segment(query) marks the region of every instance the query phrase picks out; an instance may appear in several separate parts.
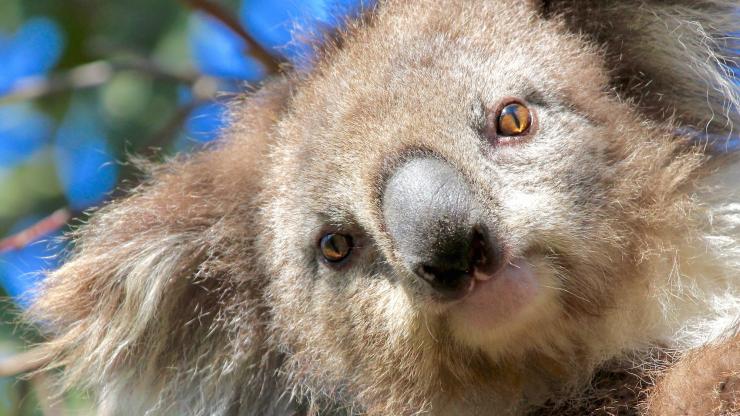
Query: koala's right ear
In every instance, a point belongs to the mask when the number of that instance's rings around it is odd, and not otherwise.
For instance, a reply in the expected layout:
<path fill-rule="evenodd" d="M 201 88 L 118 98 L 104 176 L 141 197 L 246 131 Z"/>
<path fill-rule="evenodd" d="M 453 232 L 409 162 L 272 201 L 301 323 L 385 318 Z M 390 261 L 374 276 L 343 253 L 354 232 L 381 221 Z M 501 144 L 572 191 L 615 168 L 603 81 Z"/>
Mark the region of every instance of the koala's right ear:
<path fill-rule="evenodd" d="M 274 125 L 291 94 L 288 81 L 275 81 L 232 107 L 232 126 L 221 143 L 206 151 L 153 168 L 149 181 L 133 190 L 130 196 L 103 207 L 72 235 L 74 249 L 68 261 L 58 270 L 51 272 L 39 289 L 29 314 L 50 336 L 46 346 L 51 367 L 61 367 L 63 387 L 82 385 L 100 392 L 102 401 L 117 414 L 143 414 L 152 408 L 175 414 L 222 414 L 247 399 L 255 412 L 260 410 L 258 400 L 271 409 L 286 405 L 275 387 L 275 397 L 269 397 L 277 360 L 266 346 L 265 311 L 261 299 L 265 281 L 253 243 L 257 227 L 256 214 L 266 153 Z"/>
<path fill-rule="evenodd" d="M 547 18 L 562 18 L 569 30 L 576 33 L 585 34 L 605 49 L 608 64 L 612 71 L 614 86 L 622 96 L 634 99 L 641 111 L 660 121 L 671 120 L 687 128 L 724 137 L 737 136 L 737 130 L 740 126 L 740 90 L 738 86 L 737 70 L 740 65 L 740 39 L 737 34 L 740 6 L 736 0 L 671 1 L 649 0 L 539 0 L 536 4 Z"/>

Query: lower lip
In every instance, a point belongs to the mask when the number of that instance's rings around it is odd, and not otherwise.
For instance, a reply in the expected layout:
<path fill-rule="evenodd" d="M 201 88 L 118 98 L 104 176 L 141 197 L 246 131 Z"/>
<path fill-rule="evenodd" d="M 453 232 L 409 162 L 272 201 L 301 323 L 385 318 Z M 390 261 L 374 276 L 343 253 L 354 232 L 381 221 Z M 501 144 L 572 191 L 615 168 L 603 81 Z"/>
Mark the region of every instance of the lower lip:
<path fill-rule="evenodd" d="M 515 259 L 501 270 L 492 275 L 476 275 L 470 292 L 454 306 L 454 314 L 468 325 L 478 328 L 490 328 L 499 326 L 515 318 L 536 301 L 537 296 L 540 292 L 540 287 L 531 265 L 523 259 Z"/>

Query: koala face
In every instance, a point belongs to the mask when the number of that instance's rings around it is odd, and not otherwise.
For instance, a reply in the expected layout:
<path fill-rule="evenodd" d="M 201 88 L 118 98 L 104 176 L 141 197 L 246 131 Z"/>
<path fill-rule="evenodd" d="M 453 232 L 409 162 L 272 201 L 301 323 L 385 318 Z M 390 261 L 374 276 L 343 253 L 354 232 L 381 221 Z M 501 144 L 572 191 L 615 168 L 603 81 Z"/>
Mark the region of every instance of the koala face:
<path fill-rule="evenodd" d="M 625 357 L 643 357 L 648 349 L 681 351 L 708 343 L 709 332 L 722 333 L 737 317 L 738 212 L 727 193 L 702 201 L 712 181 L 736 183 L 705 148 L 675 133 L 689 129 L 731 135 L 740 99 L 714 62 L 733 63 L 737 57 L 706 46 L 729 40 L 702 28 L 733 28 L 733 2 L 648 2 L 387 0 L 320 54 L 314 68 L 277 78 L 255 94 L 233 104 L 233 124 L 222 142 L 207 151 L 154 168 L 150 180 L 124 199 L 101 209 L 74 236 L 76 245 L 70 260 L 46 279 L 30 314 L 49 328 L 48 360 L 66 368 L 63 385 L 86 384 L 105 394 L 107 405 L 123 414 L 169 412 L 197 415 L 367 414 L 372 415 L 521 415 L 541 406 L 557 415 L 590 413 L 558 411 L 558 405 L 588 389 L 596 373 L 613 364 L 634 370 Z M 617 376 L 605 395 L 629 389 Z M 719 255 L 710 243 L 724 244 Z"/>
<path fill-rule="evenodd" d="M 639 249 L 635 236 L 650 226 L 642 213 L 651 208 L 638 201 L 661 176 L 643 162 L 666 163 L 666 133 L 637 120 L 631 108 L 610 95 L 600 53 L 523 7 L 501 10 L 491 4 L 476 12 L 491 15 L 484 39 L 466 36 L 467 25 L 436 14 L 380 20 L 373 34 L 359 36 L 339 53 L 332 65 L 321 66 L 293 100 L 292 109 L 280 124 L 268 181 L 269 202 L 262 213 L 269 228 L 262 241 L 270 248 L 270 298 L 282 339 L 299 367 L 316 365 L 323 373 L 372 380 L 393 366 L 412 375 L 450 366 L 489 366 L 498 359 L 520 358 L 548 348 L 573 353 L 590 337 L 574 327 L 592 327 L 605 310 L 625 301 L 616 296 L 636 280 Z M 453 15 L 464 15 L 468 5 L 449 5 Z M 456 29 L 445 35 L 423 28 L 448 26 Z"/>

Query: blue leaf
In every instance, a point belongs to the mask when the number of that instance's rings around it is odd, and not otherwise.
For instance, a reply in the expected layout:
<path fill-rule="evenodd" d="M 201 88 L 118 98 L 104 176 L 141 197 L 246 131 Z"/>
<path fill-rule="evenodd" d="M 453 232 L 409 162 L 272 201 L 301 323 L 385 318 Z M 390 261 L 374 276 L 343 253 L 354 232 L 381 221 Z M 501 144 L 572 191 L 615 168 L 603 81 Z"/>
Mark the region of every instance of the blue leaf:
<path fill-rule="evenodd" d="M 702 147 L 706 146 L 707 150 L 713 153 L 728 153 L 738 151 L 740 150 L 740 136 L 735 135 L 715 134 L 693 129 L 689 127 L 682 127 L 676 130 L 676 134 L 690 139 L 695 144 Z"/>
<path fill-rule="evenodd" d="M 34 109 L 29 103 L 0 106 L 0 167 L 9 167 L 22 162 L 48 142 L 53 127 L 52 122 L 47 116 Z"/>
<path fill-rule="evenodd" d="M 714 147 L 715 151 L 722 153 L 726 153 L 740 151 L 740 137 L 732 137 L 721 143 L 715 143 Z"/>
<path fill-rule="evenodd" d="M 194 13 L 189 23 L 189 35 L 190 47 L 196 65 L 201 72 L 215 77 L 232 78 L 253 81 L 261 79 L 265 73 L 261 65 L 248 55 L 248 49 L 245 41 L 222 23 L 209 16 L 198 13 Z"/>
<path fill-rule="evenodd" d="M 114 188 L 117 180 L 118 168 L 102 128 L 99 122 L 99 116 L 93 108 L 78 101 L 74 101 L 57 132 L 55 144 L 55 160 L 60 181 L 71 207 L 76 210 L 81 210 L 100 204 Z"/>
<path fill-rule="evenodd" d="M 186 121 L 185 126 L 185 132 L 187 137 L 195 140 L 201 143 L 211 141 L 217 138 L 226 124 L 226 109 L 225 104 L 213 101 L 200 105 L 193 110 Z"/>
<path fill-rule="evenodd" d="M 294 63 L 299 63 L 307 58 L 311 52 L 311 48 L 306 41 L 320 40 L 320 36 L 323 31 L 340 26 L 345 18 L 354 16 L 364 8 L 370 7 L 374 2 L 373 0 L 286 0 L 279 1 L 268 0 L 245 0 L 242 4 L 240 15 L 242 21 L 252 36 L 264 47 L 271 51 L 275 51 Z"/>
<path fill-rule="evenodd" d="M 59 59 L 63 50 L 65 41 L 63 33 L 55 22 L 47 18 L 39 17 L 30 19 L 12 36 L 0 36 L 0 63 L 0 94 L 7 93 L 20 78 L 43 75 L 55 66 Z"/>
<path fill-rule="evenodd" d="M 57 268 L 60 263 L 60 254 L 64 250 L 65 244 L 61 242 L 62 231 L 56 231 L 41 240 L 30 244 L 23 248 L 0 255 L 0 284 L 8 295 L 12 297 L 22 307 L 27 307 L 30 301 L 29 290 L 42 280 L 44 271 Z M 20 221 L 11 229 L 10 234 L 17 233 L 30 226 L 41 218 L 35 217 L 27 217 Z"/>

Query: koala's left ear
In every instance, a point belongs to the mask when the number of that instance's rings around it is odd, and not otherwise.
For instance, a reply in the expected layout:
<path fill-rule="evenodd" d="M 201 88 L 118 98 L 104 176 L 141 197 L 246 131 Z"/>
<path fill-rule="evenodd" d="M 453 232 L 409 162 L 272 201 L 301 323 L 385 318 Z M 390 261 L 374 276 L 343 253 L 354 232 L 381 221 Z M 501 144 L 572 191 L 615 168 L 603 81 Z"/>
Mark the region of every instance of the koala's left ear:
<path fill-rule="evenodd" d="M 545 17 L 563 20 L 571 31 L 584 34 L 605 48 L 609 67 L 613 69 L 614 85 L 623 96 L 635 99 L 642 111 L 652 117 L 662 120 L 673 119 L 685 127 L 712 134 L 729 136 L 734 134 L 733 125 L 740 127 L 740 90 L 736 71 L 740 65 L 740 39 L 737 34 L 740 27 L 740 4 L 735 0 L 672 1 L 652 0 L 538 0 L 537 6 Z"/>
<path fill-rule="evenodd" d="M 40 324 L 49 337 L 45 347 L 51 367 L 65 367 L 60 376 L 65 386 L 82 384 L 99 392 L 106 407 L 116 414 L 144 414 L 159 406 L 164 413 L 215 414 L 248 399 L 259 410 L 258 396 L 271 408 L 286 400 L 257 393 L 262 389 L 279 394 L 280 390 L 268 388 L 269 383 L 277 383 L 271 364 L 274 360 L 268 352 L 261 293 L 265 281 L 254 241 L 259 229 L 257 217 L 261 189 L 273 127 L 290 96 L 289 82 L 277 80 L 233 106 L 232 125 L 221 142 L 211 149 L 152 168 L 148 180 L 125 197 L 99 210 L 72 235 L 74 247 L 71 257 L 61 268 L 50 273 L 38 290 L 29 317 Z"/>

